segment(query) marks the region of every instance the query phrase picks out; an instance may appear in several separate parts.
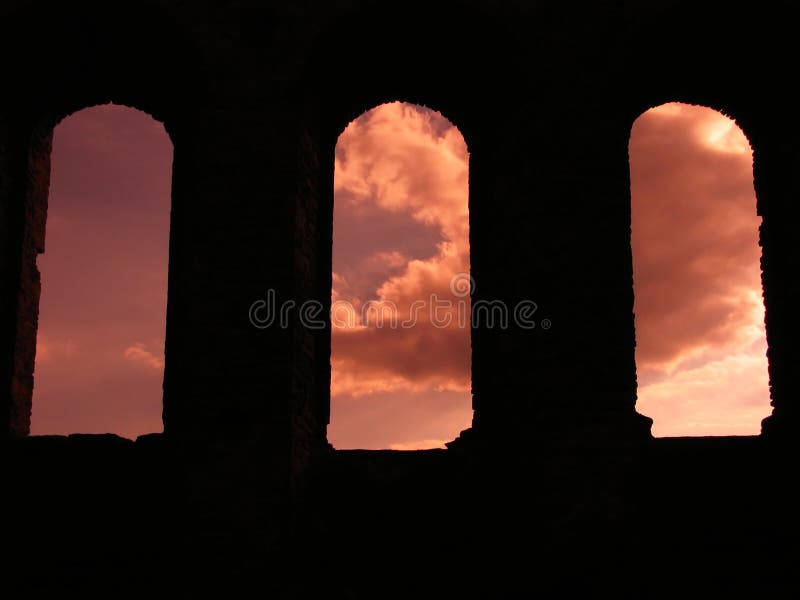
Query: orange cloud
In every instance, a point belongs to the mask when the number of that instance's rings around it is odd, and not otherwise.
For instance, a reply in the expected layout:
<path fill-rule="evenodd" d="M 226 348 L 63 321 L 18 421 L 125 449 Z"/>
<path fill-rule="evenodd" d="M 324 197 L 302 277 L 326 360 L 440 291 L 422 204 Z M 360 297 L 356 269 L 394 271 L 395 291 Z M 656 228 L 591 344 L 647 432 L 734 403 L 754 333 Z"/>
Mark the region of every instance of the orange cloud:
<path fill-rule="evenodd" d="M 470 341 L 468 322 L 458 318 L 458 311 L 468 315 L 470 300 L 454 296 L 450 286 L 455 274 L 469 272 L 468 189 L 468 152 L 463 138 L 456 128 L 435 111 L 400 103 L 379 106 L 350 124 L 340 137 L 336 150 L 333 301 L 350 304 L 353 317 L 332 330 L 332 426 L 328 434 L 334 445 L 351 446 L 356 441 L 341 433 L 336 424 L 341 417 L 342 398 L 361 398 L 364 405 L 377 395 L 404 392 L 409 404 L 430 400 L 430 394 L 455 391 L 466 408 L 458 423 L 448 424 L 447 429 L 424 437 L 426 441 L 452 438 L 469 425 Z M 384 434 L 375 447 L 418 443 L 397 438 L 408 433 L 384 420 Z M 384 308 L 396 318 L 397 327 L 379 326 L 374 318 Z M 449 309 L 439 302 L 453 302 Z M 414 327 L 402 327 L 413 319 Z M 442 326 L 449 315 L 450 325 Z M 369 233 L 377 229 L 380 236 Z"/>
<path fill-rule="evenodd" d="M 632 238 L 640 411 L 656 418 L 653 431 L 659 435 L 757 432 L 760 420 L 769 412 L 760 274 L 759 224 L 752 178 L 752 154 L 747 139 L 733 121 L 710 109 L 673 103 L 648 111 L 634 123 L 630 143 L 632 203 Z M 743 385 L 739 371 L 745 363 L 753 385 Z"/>

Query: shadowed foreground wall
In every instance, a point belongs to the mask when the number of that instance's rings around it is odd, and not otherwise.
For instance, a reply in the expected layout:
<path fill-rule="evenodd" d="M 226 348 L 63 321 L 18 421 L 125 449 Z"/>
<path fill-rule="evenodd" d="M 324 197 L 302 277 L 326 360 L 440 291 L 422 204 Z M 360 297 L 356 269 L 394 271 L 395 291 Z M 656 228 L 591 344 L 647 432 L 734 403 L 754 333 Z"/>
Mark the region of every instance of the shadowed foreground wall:
<path fill-rule="evenodd" d="M 0 464 L 5 537 L 13 551 L 0 570 L 5 589 L 167 591 L 255 589 L 277 597 L 404 598 L 413 595 L 490 598 L 604 592 L 623 597 L 671 597 L 693 593 L 793 598 L 798 503 L 790 486 L 798 422 L 796 236 L 798 154 L 793 92 L 777 73 L 793 73 L 795 9 L 787 2 L 766 2 L 735 9 L 722 2 L 596 3 L 434 2 L 391 10 L 379 2 L 240 3 L 156 1 L 115 3 L 23 0 L 0 3 L 0 48 L 6 58 L 0 107 Z M 287 326 L 258 329 L 247 318 L 250 307 L 272 289 L 281 301 L 330 300 L 334 146 L 341 130 L 368 108 L 396 99 L 434 107 L 458 125 L 470 149 L 470 263 L 478 287 L 472 301 L 533 299 L 554 325 L 548 330 L 472 328 L 473 425 L 448 450 L 405 453 L 331 451 L 326 442 L 330 372 L 330 329 L 308 329 L 294 312 Z M 773 411 L 758 437 L 652 440 L 649 420 L 636 413 L 628 142 L 632 123 L 646 109 L 670 101 L 702 104 L 734 117 L 753 146 Z M 174 145 L 164 392 L 164 433 L 128 441 L 111 436 L 28 437 L 40 282 L 35 257 L 44 247 L 51 136 L 54 125 L 76 110 L 110 101 L 138 108 L 164 123 Z"/>

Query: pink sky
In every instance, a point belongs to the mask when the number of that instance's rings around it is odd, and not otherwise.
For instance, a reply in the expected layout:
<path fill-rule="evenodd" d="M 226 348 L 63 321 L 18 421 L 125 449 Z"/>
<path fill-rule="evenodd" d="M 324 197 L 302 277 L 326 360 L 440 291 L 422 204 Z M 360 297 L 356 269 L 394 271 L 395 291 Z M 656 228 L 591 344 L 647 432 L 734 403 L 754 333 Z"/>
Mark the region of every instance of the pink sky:
<path fill-rule="evenodd" d="M 769 410 L 755 206 L 749 144 L 733 122 L 709 109 L 671 104 L 647 112 L 635 122 L 630 141 L 639 411 L 654 418 L 654 435 L 753 434 Z M 140 111 L 104 105 L 82 111 L 66 119 L 55 131 L 46 253 L 39 258 L 43 282 L 32 422 L 32 433 L 114 432 L 127 437 L 160 430 L 172 146 L 162 126 Z M 336 149 L 333 301 L 348 301 L 358 312 L 365 301 L 396 302 L 401 321 L 409 316 L 412 301 L 435 295 L 453 301 L 451 277 L 469 271 L 467 192 L 468 152 L 460 132 L 437 112 L 395 102 L 366 112 L 343 131 Z M 330 440 L 338 448 L 416 448 L 441 446 L 471 423 L 469 329 L 458 325 L 454 308 L 452 325 L 437 329 L 422 312 L 416 327 L 391 329 L 357 322 L 333 329 Z"/>
<path fill-rule="evenodd" d="M 46 236 L 46 252 L 38 258 L 42 282 L 32 418 L 32 434 L 113 432 L 128 437 L 164 430 L 161 420 L 172 146 L 163 126 L 142 112 L 115 106 L 99 106 L 76 113 L 62 122 L 55 130 Z"/>

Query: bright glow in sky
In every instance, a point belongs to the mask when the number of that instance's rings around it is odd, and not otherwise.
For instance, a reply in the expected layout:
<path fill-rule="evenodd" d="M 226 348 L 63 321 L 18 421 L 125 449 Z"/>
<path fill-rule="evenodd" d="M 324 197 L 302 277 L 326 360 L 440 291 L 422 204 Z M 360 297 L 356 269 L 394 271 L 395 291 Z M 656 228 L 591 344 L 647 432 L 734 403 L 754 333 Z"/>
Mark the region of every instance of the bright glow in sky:
<path fill-rule="evenodd" d="M 732 120 L 708 108 L 672 103 L 648 111 L 635 122 L 630 139 L 632 202 L 632 232 L 639 391 L 638 411 L 654 418 L 653 434 L 657 436 L 759 434 L 761 420 L 770 414 L 763 301 L 761 295 L 758 231 L 761 219 L 757 216 L 752 174 L 752 153 L 746 137 Z"/>

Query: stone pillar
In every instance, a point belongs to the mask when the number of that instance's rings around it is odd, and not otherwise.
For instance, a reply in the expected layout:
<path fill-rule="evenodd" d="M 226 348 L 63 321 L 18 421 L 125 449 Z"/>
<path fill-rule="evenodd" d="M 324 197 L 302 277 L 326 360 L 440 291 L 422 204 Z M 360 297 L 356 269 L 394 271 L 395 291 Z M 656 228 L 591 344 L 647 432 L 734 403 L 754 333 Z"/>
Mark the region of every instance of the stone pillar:
<path fill-rule="evenodd" d="M 472 271 L 477 283 L 473 301 L 500 300 L 512 309 L 525 301 L 535 301 L 534 328 L 525 329 L 511 321 L 508 328 L 484 331 L 473 322 L 473 379 L 476 430 L 493 437 L 535 442 L 551 439 L 559 443 L 614 443 L 648 438 L 651 420 L 635 412 L 636 389 L 632 267 L 630 241 L 630 194 L 628 152 L 629 127 L 623 122 L 599 119 L 596 110 L 579 105 L 546 108 L 508 116 L 509 122 L 494 123 L 494 131 L 506 132 L 471 146 L 471 229 Z"/>
<path fill-rule="evenodd" d="M 800 412 L 797 407 L 800 396 L 800 376 L 797 371 L 800 360 L 800 314 L 797 309 L 800 302 L 800 251 L 797 246 L 798 227 L 800 227 L 800 184 L 797 175 L 800 170 L 800 148 L 797 144 L 797 131 L 786 131 L 787 123 L 772 127 L 770 135 L 761 135 L 754 139 L 754 184 L 758 202 L 758 212 L 763 219 L 760 231 L 760 242 L 762 249 L 762 280 L 766 315 L 771 403 L 774 412 L 762 422 L 762 433 L 772 438 L 795 439 L 800 431 Z"/>
<path fill-rule="evenodd" d="M 15 396 L 12 392 L 12 383 L 14 376 L 14 353 L 16 334 L 16 293 L 18 286 L 22 223 L 19 212 L 19 197 L 15 198 L 15 184 L 19 176 L 19 169 L 15 169 L 15 162 L 18 163 L 19 153 L 14 143 L 6 115 L 0 115 L 0 438 L 7 438 L 14 431 L 18 432 L 22 429 L 19 425 L 17 415 L 19 410 Z"/>
<path fill-rule="evenodd" d="M 38 254 L 44 251 L 45 222 L 50 168 L 51 132 L 32 136 L 29 129 L 21 125 L 12 128 L 9 123 L 0 119 L 0 289 L 0 407 L 0 437 L 21 437 L 29 435 L 40 287 L 40 278 L 36 262 Z"/>
<path fill-rule="evenodd" d="M 276 485 L 287 484 L 302 471 L 312 450 L 323 442 L 328 407 L 319 390 L 327 391 L 329 382 L 317 373 L 316 353 L 325 349 L 325 334 L 301 327 L 298 318 L 303 301 L 317 297 L 318 288 L 326 288 L 322 300 L 330 303 L 329 244 L 319 249 L 319 185 L 319 176 L 317 143 L 314 130 L 304 130 L 297 109 L 266 106 L 250 113 L 239 110 L 220 110 L 192 116 L 194 127 L 176 127 L 172 210 L 164 408 L 165 432 L 176 439 L 254 440 L 270 458 Z M 286 319 L 281 319 L 281 306 L 286 310 Z"/>
<path fill-rule="evenodd" d="M 185 530 L 186 549 L 197 561 L 197 569 L 216 569 L 218 561 L 230 561 L 230 568 L 259 574 L 264 565 L 286 560 L 292 497 L 304 484 L 313 453 L 323 445 L 327 405 L 317 389 L 324 383 L 318 379 L 317 353 L 330 348 L 318 345 L 321 334 L 298 325 L 299 306 L 316 294 L 324 247 L 318 257 L 318 146 L 313 128 L 306 128 L 296 107 L 265 103 L 251 111 L 224 108 L 181 114 L 181 122 L 168 126 L 174 142 L 173 189 L 164 396 L 165 439 L 176 454 L 176 474 L 185 504 L 175 516 Z M 324 298 L 330 296 L 330 272 Z"/>

